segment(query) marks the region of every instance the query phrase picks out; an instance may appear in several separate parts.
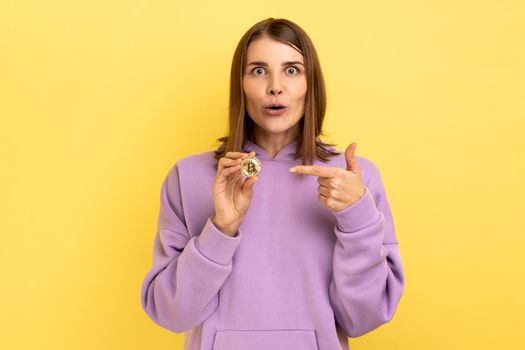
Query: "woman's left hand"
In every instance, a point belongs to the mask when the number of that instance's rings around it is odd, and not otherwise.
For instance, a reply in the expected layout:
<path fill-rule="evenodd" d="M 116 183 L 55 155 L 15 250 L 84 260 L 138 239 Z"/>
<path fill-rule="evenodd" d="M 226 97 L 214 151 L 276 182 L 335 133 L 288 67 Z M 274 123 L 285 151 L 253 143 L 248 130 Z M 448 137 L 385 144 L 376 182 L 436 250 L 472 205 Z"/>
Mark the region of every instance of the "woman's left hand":
<path fill-rule="evenodd" d="M 341 211 L 359 200 L 365 194 L 365 187 L 362 178 L 361 172 L 354 154 L 357 143 L 351 143 L 347 148 L 345 152 L 345 157 L 347 166 L 346 170 L 339 167 L 313 166 L 299 165 L 290 168 L 290 172 L 298 174 L 305 174 L 318 176 L 318 188 L 319 194 L 318 199 L 329 209 L 333 212 Z"/>

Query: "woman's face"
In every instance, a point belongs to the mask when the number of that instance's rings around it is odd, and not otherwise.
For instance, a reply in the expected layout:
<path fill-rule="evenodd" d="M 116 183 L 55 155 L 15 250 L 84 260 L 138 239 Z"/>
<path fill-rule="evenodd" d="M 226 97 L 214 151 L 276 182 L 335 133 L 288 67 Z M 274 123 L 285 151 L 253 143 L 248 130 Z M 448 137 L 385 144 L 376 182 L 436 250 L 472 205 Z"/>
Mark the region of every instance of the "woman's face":
<path fill-rule="evenodd" d="M 245 96 L 247 113 L 256 124 L 256 133 L 262 133 L 271 136 L 281 135 L 289 137 L 297 137 L 298 122 L 304 114 L 307 85 L 303 57 L 300 53 L 290 46 L 266 37 L 262 37 L 250 43 L 247 50 L 247 58 L 243 78 L 243 88 Z M 273 104 L 279 104 L 285 107 L 277 114 L 272 114 L 269 106 Z"/>

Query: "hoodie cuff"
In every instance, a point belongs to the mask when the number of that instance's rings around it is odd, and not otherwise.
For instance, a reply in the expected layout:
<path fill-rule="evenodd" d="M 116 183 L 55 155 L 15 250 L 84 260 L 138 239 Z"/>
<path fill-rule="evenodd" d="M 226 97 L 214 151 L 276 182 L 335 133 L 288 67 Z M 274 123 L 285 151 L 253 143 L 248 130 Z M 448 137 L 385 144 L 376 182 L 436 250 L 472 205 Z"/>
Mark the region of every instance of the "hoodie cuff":
<path fill-rule="evenodd" d="M 379 212 L 376 206 L 372 194 L 366 186 L 365 188 L 365 192 L 359 200 L 347 207 L 334 213 L 337 220 L 337 227 L 339 231 L 344 232 L 351 233 L 359 230 L 378 220 Z"/>
<path fill-rule="evenodd" d="M 212 222 L 210 217 L 209 217 L 200 235 L 195 239 L 195 246 L 200 253 L 216 263 L 225 266 L 230 265 L 233 256 L 242 238 L 242 234 L 240 228 L 237 233 L 237 236 L 233 237 L 227 235 L 218 229 Z"/>

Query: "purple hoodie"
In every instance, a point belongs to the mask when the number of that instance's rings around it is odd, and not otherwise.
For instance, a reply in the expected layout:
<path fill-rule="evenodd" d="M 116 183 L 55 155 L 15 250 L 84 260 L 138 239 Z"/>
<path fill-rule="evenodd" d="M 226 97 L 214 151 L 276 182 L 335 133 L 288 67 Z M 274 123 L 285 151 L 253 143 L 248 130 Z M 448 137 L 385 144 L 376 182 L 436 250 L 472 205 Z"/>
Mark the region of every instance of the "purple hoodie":
<path fill-rule="evenodd" d="M 301 165 L 301 159 L 294 159 L 297 141 L 288 144 L 273 159 L 258 145 L 248 139 L 243 148 L 244 153 L 254 150 L 262 166 L 250 206 L 235 238 L 222 233 L 209 219 L 215 214 L 212 190 L 217 170 L 213 151 L 186 156 L 175 163 L 168 173 L 161 187 L 158 226 L 153 245 L 153 263 L 142 284 L 141 301 L 143 309 L 156 324 L 173 332 L 184 332 L 185 350 L 275 350 L 294 349 L 323 350 L 348 349 L 348 337 L 358 337 L 371 331 L 392 319 L 404 289 L 404 273 L 392 216 L 379 171 L 372 161 L 356 155 L 366 189 L 364 195 L 349 207 L 334 213 L 318 201 L 317 176 L 290 173 L 288 169 L 294 165 Z M 316 159 L 313 164 L 347 169 L 344 152 L 331 158 L 328 164 Z"/>

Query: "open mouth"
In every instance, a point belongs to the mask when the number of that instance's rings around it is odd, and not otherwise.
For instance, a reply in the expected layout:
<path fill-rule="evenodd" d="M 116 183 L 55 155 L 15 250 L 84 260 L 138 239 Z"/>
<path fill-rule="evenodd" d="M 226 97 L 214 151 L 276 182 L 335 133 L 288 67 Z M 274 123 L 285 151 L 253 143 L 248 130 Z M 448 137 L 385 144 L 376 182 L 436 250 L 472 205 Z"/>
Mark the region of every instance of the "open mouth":
<path fill-rule="evenodd" d="M 274 116 L 278 116 L 284 113 L 286 113 L 285 112 L 287 108 L 286 106 L 276 105 L 277 106 L 273 106 L 265 107 L 264 109 L 267 115 Z"/>

